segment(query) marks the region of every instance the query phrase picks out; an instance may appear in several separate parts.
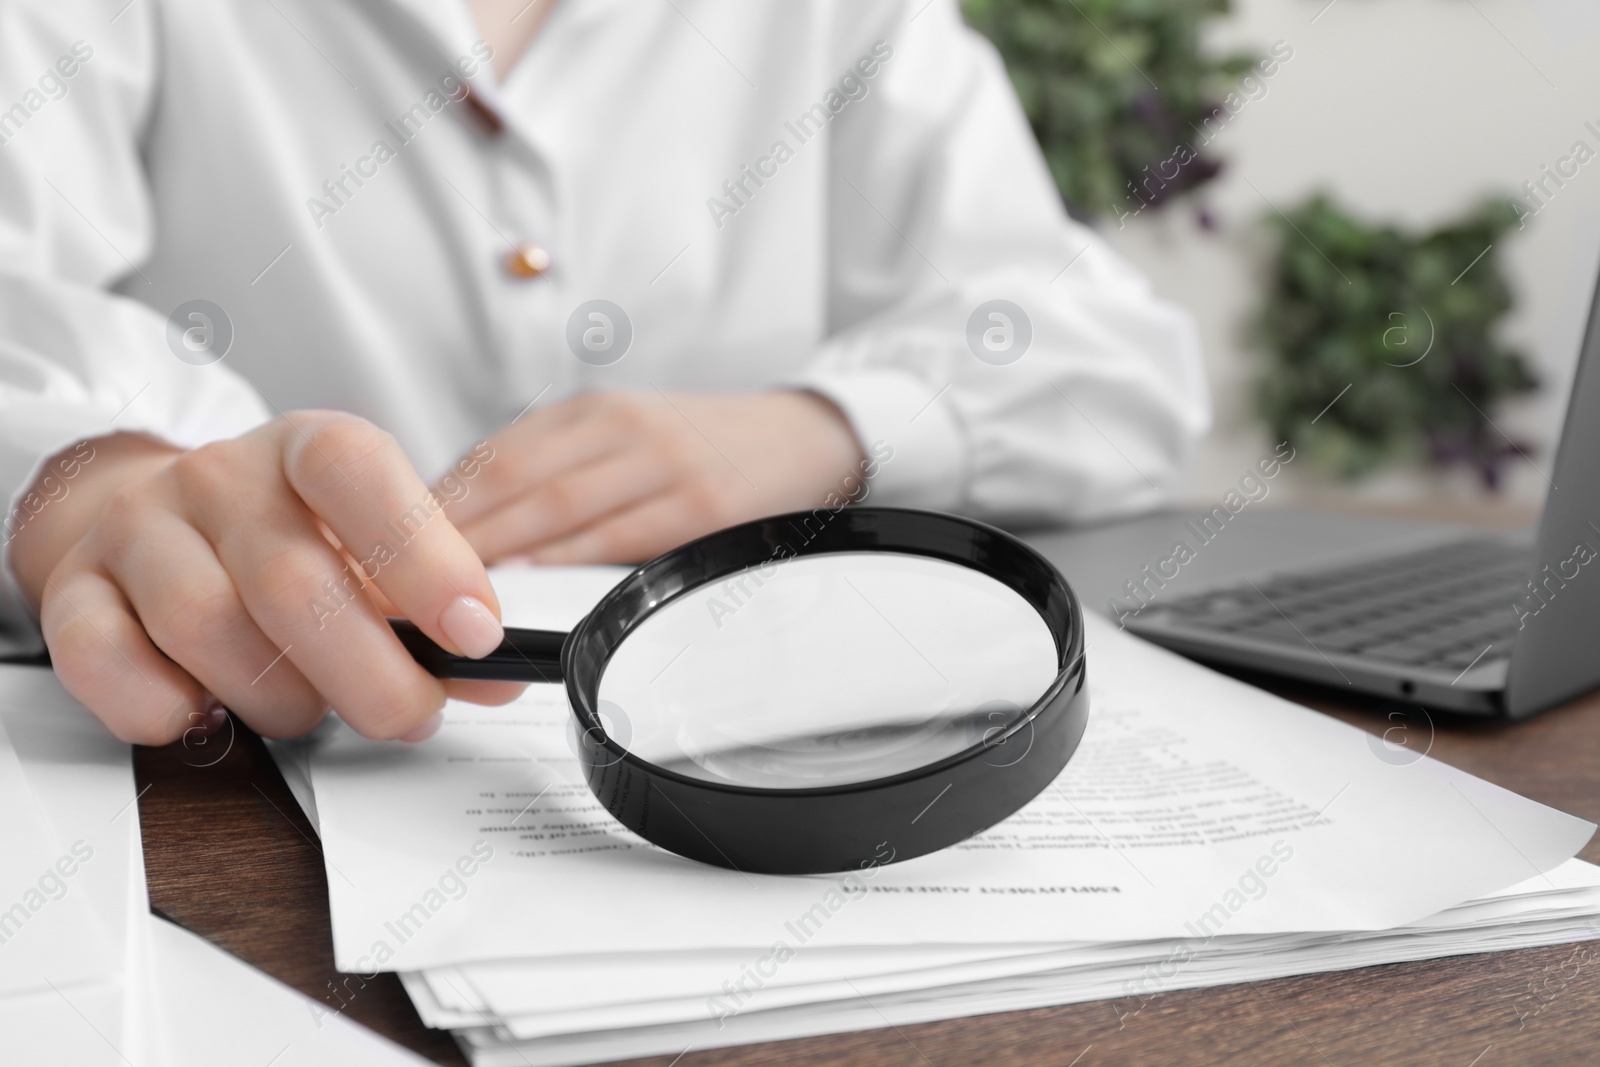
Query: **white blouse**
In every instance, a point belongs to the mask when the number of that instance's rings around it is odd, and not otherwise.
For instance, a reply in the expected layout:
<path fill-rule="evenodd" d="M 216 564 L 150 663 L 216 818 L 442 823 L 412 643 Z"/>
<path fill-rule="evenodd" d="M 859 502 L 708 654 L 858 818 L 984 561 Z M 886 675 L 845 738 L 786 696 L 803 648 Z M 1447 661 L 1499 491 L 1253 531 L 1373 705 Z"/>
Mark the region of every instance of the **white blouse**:
<path fill-rule="evenodd" d="M 282 411 L 315 406 L 353 411 L 394 432 L 427 479 L 524 410 L 592 390 L 813 388 L 838 403 L 867 447 L 893 453 L 873 477 L 871 501 L 948 509 L 1005 521 L 1082 519 L 1147 508 L 1166 493 L 1209 417 L 1193 328 L 1095 235 L 1066 217 L 998 58 L 947 0 L 562 0 L 504 84 L 496 83 L 466 5 L 458 0 L 0 0 L 0 496 L 10 500 L 4 539 L 72 486 L 65 467 L 45 494 L 23 495 L 49 457 L 85 437 L 141 430 L 187 446 L 241 433 Z M 0 634 L 11 648 L 39 645 L 8 568 L 0 568 Z"/>

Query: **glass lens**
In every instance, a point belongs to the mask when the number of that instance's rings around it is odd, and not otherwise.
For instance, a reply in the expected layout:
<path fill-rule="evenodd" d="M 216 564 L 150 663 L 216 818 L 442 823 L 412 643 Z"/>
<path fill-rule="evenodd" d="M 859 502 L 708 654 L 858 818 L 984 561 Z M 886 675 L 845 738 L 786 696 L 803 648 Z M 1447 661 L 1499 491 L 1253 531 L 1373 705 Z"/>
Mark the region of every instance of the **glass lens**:
<path fill-rule="evenodd" d="M 767 788 L 810 788 L 870 781 L 924 766 L 982 743 L 992 749 L 983 757 L 1002 766 L 1022 757 L 1031 738 L 1023 731 L 1008 741 L 1003 735 L 1043 693 L 1057 674 L 1057 653 L 1047 624 L 1027 602 L 1005 585 L 978 572 L 942 561 L 890 552 L 861 552 L 773 561 L 688 593 L 648 618 L 617 648 L 600 682 L 599 707 L 608 735 L 645 761 L 696 779 Z"/>

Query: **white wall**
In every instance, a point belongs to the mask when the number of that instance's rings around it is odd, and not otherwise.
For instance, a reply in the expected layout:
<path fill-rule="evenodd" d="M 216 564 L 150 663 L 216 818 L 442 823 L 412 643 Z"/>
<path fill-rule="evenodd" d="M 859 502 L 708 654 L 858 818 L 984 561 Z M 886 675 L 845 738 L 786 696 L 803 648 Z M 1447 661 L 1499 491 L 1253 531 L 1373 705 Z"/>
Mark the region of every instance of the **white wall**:
<path fill-rule="evenodd" d="M 1235 14 L 1216 26 L 1216 47 L 1242 46 L 1261 53 L 1282 39 L 1295 53 L 1268 82 L 1266 94 L 1242 108 L 1211 146 L 1228 168 L 1201 196 L 1219 222 L 1218 231 L 1203 233 L 1184 204 L 1106 227 L 1113 241 L 1147 272 L 1160 293 L 1188 307 L 1200 323 L 1215 407 L 1215 429 L 1195 464 L 1185 497 L 1214 501 L 1270 446 L 1250 404 L 1249 386 L 1263 362 L 1244 340 L 1243 326 L 1256 306 L 1263 234 L 1258 222 L 1273 204 L 1286 210 L 1320 188 L 1364 218 L 1426 227 L 1456 216 L 1489 194 L 1514 191 L 1583 140 L 1600 153 L 1600 136 L 1584 128 L 1587 120 L 1600 130 L 1600 0 L 1332 0 L 1235 0 Z M 1532 461 L 1548 474 L 1600 251 L 1600 159 L 1594 160 L 1497 249 L 1518 302 L 1505 324 L 1504 337 L 1529 355 L 1545 388 L 1490 414 L 1509 435 L 1540 446 Z M 1477 479 L 1464 472 L 1445 478 L 1410 471 L 1384 475 L 1347 489 L 1301 466 L 1279 483 L 1291 496 L 1344 491 L 1377 498 L 1456 497 L 1481 493 Z M 1542 475 L 1525 462 L 1507 464 L 1507 497 L 1537 504 L 1547 486 Z"/>

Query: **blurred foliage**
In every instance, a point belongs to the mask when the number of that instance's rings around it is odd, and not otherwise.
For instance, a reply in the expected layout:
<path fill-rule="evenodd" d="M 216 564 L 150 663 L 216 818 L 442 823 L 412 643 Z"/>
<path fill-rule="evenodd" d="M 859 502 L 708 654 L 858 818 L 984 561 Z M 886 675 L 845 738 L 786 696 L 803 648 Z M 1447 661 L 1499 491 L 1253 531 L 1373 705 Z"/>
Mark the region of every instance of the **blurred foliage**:
<path fill-rule="evenodd" d="M 1492 250 L 1473 262 L 1518 221 L 1507 202 L 1492 203 L 1429 234 L 1365 225 L 1319 196 L 1285 216 L 1269 216 L 1279 239 L 1254 332 L 1271 358 L 1256 391 L 1257 409 L 1280 440 L 1288 440 L 1315 465 L 1351 479 L 1396 462 L 1468 463 L 1494 488 L 1504 461 L 1531 447 L 1507 441 L 1488 420 L 1495 402 L 1532 391 L 1536 384 L 1523 356 L 1493 340 L 1494 327 L 1513 302 Z M 1208 19 L 1230 13 L 1231 0 L 961 0 L 967 21 L 992 41 L 1003 58 L 1059 190 L 1075 213 L 1111 217 L 1164 203 L 1215 178 L 1221 165 L 1203 149 L 1205 120 L 1230 116 L 1220 105 L 1256 61 L 1251 55 L 1207 56 L 1200 43 Z M 1136 192 L 1147 171 L 1175 164 L 1179 172 L 1162 187 Z"/>
<path fill-rule="evenodd" d="M 1171 160 L 1178 145 L 1192 142 L 1202 121 L 1218 112 L 1220 101 L 1255 60 L 1249 54 L 1210 58 L 1199 43 L 1206 19 L 1229 12 L 1231 0 L 962 0 L 967 22 L 993 42 L 1003 58 L 1063 198 L 1079 213 L 1116 217 L 1117 210 L 1134 211 L 1141 204 L 1129 187 L 1145 169 Z M 1148 199 L 1153 207 L 1214 178 L 1221 166 L 1202 152 L 1179 166 L 1177 177 Z"/>
<path fill-rule="evenodd" d="M 1523 356 L 1493 339 L 1495 323 L 1512 307 L 1512 296 L 1491 248 L 1519 220 L 1507 200 L 1493 201 L 1432 232 L 1419 234 L 1360 222 L 1320 195 L 1284 216 L 1269 216 L 1279 241 L 1255 331 L 1270 360 L 1257 392 L 1258 410 L 1279 440 L 1288 440 L 1316 465 L 1351 479 L 1390 462 L 1469 463 L 1489 488 L 1497 488 L 1501 463 L 1532 447 L 1508 441 L 1488 420 L 1496 401 L 1530 392 L 1537 385 Z"/>

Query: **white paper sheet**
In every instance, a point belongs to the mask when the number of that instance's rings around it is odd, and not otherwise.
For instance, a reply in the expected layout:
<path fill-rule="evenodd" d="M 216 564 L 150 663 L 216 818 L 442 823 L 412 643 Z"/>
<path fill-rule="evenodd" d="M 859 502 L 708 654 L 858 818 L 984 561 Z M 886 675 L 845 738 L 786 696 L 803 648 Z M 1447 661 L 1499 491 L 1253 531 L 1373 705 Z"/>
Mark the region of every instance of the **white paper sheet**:
<path fill-rule="evenodd" d="M 145 980 L 147 955 L 142 949 L 142 924 L 149 911 L 144 882 L 142 851 L 138 847 L 136 822 L 122 824 L 129 842 L 123 854 L 125 895 L 121 902 L 123 918 L 119 925 L 123 938 L 121 972 L 86 982 L 47 988 L 42 992 L 0 998 L 0 1048 L 7 1064 L 61 1064 L 76 1067 L 122 1067 L 167 1063 L 142 1005 L 128 991 L 138 989 Z M 115 900 L 95 898 L 96 909 L 113 907 Z M 111 855 L 99 855 L 96 860 L 112 861 Z"/>
<path fill-rule="evenodd" d="M 421 1065 L 427 1062 L 248 966 L 201 939 L 149 914 L 130 749 L 116 740 L 43 669 L 0 666 L 0 808 L 12 815 L 0 829 L 0 846 L 8 846 L 17 826 L 33 830 L 50 859 L 71 841 L 89 844 L 93 855 L 65 880 L 68 892 L 32 917 L 30 924 L 53 914 L 70 915 L 78 930 L 49 929 L 54 954 L 41 991 L 0 997 L 0 1060 L 8 1064 L 69 1064 L 73 1067 L 213 1067 L 220 1064 L 341 1067 L 354 1063 Z M 60 981 L 78 943 L 93 946 L 99 967 L 80 981 Z M 7 871 L 32 871 L 33 858 L 7 851 L 0 865 L 0 887 Z M 0 946 L 0 968 L 8 965 L 7 946 Z"/>
<path fill-rule="evenodd" d="M 319 822 L 314 793 L 311 783 L 309 760 L 310 746 L 314 740 L 313 736 L 292 739 L 264 739 L 267 749 L 284 780 L 291 794 L 311 824 L 313 831 L 320 835 Z"/>
<path fill-rule="evenodd" d="M 284 985 L 185 930 L 156 917 L 146 915 L 151 941 L 152 968 L 144 1001 L 147 1011 L 165 1027 L 166 1058 L 159 1062 L 165 1067 L 212 1067 L 227 1063 L 251 1067 L 346 1067 L 355 1063 L 422 1067 L 429 1062 Z"/>
<path fill-rule="evenodd" d="M 157 1045 L 151 1043 L 144 1011 L 127 992 L 138 987 L 145 975 L 142 925 L 148 906 L 130 749 L 116 740 L 61 687 L 50 670 L 0 666 L 0 723 L 14 746 L 24 782 L 41 812 L 57 851 L 81 841 L 94 851 L 67 881 L 69 899 L 78 899 L 92 913 L 81 934 L 97 936 L 109 969 L 87 982 L 46 987 L 42 994 L 0 1002 L 0 1029 L 10 1061 L 89 1065 L 163 1062 Z"/>
<path fill-rule="evenodd" d="M 1345 957 L 1356 960 L 1385 938 L 1422 938 L 1431 953 L 1448 954 L 1463 945 L 1487 945 L 1510 932 L 1520 937 L 1543 925 L 1571 920 L 1588 925 L 1587 938 L 1599 937 L 1600 869 L 1575 859 L 1551 873 L 1560 890 L 1526 883 L 1515 891 L 1461 906 L 1395 932 L 1334 935 L 1265 935 L 1201 940 L 1048 946 L 1018 954 L 1013 946 L 963 946 L 972 956 L 939 962 L 927 954 L 900 947 L 799 953 L 790 963 L 819 963 L 827 978 L 792 983 L 789 963 L 771 977 L 759 977 L 745 960 L 710 981 L 678 968 L 677 954 L 640 954 L 608 960 L 613 975 L 646 970 L 654 975 L 656 993 L 667 998 L 592 1004 L 558 1011 L 540 998 L 570 961 L 536 961 L 472 965 L 426 972 L 424 978 L 438 1007 L 427 1020 L 432 1025 L 473 1026 L 490 1017 L 519 1039 L 671 1023 L 715 1021 L 729 1014 L 901 994 L 1050 973 L 1095 977 L 1103 970 L 1150 965 L 1151 992 L 1184 986 L 1197 958 L 1210 968 L 1223 959 L 1270 954 L 1280 958 L 1275 967 L 1327 968 Z M 1324 952 L 1325 946 L 1344 946 L 1337 955 Z"/>
<path fill-rule="evenodd" d="M 885 993 L 859 983 L 840 999 L 806 1002 L 770 1010 L 747 1010 L 718 1020 L 703 1016 L 674 1024 L 613 1027 L 534 1038 L 513 1039 L 520 1025 L 468 1025 L 456 1034 L 476 1067 L 551 1067 L 654 1055 L 673 1056 L 691 1050 L 918 1023 L 959 1016 L 1105 999 L 1107 1012 L 1124 1021 L 1144 1008 L 1145 997 L 1170 989 L 1195 988 L 1420 959 L 1550 945 L 1595 938 L 1600 889 L 1566 889 L 1562 893 L 1577 917 L 1530 913 L 1498 927 L 1446 928 L 1442 915 L 1431 927 L 1306 938 L 1291 935 L 1217 938 L 1200 957 L 1175 957 L 1176 943 L 1153 943 L 1118 963 L 1095 962 L 1017 976 Z M 1184 960 L 1176 974 L 1170 968 L 1174 958 Z"/>
<path fill-rule="evenodd" d="M 4 728 L 0 725 L 0 810 L 7 814 L 0 822 L 0 995 L 65 986 L 115 975 L 120 963 L 94 910 L 90 907 L 77 878 L 81 867 L 94 859 L 94 847 L 82 839 L 65 844 L 58 839 L 26 784 L 22 769 Z"/>
<path fill-rule="evenodd" d="M 140 1055 L 119 1032 L 100 1033 L 101 1024 L 120 1015 L 124 997 L 121 982 L 112 985 L 100 984 L 82 985 L 0 998 L 0 1049 L 7 1064 L 59 1064 L 74 1067 L 125 1067 L 130 1061 L 141 1067 L 146 1063 L 162 1061 L 134 1058 Z"/>
<path fill-rule="evenodd" d="M 420 972 L 439 1002 L 464 1013 L 485 1012 L 504 1018 L 566 1012 L 608 1005 L 633 1005 L 658 999 L 688 999 L 727 996 L 725 986 L 751 974 L 752 957 L 737 950 L 706 950 L 697 952 L 622 953 L 592 956 L 480 962 Z M 761 977 L 761 992 L 796 986 L 813 986 L 830 981 L 913 976 L 917 984 L 939 984 L 924 977 L 957 966 L 1003 960 L 1018 974 L 1058 966 L 1049 958 L 1066 951 L 1078 962 L 1122 958 L 1166 941 L 1123 944 L 1035 945 L 998 944 L 818 947 L 796 955 L 773 974 Z M 1551 871 L 1481 899 L 1453 907 L 1402 929 L 1462 928 L 1560 913 L 1586 914 L 1600 884 L 1600 868 L 1574 858 Z M 598 996 L 590 989 L 594 973 L 607 979 Z M 1299 935 L 1261 935 L 1260 937 L 1299 941 Z M 474 995 L 456 1002 L 451 993 L 464 990 Z"/>
<path fill-rule="evenodd" d="M 1154 648 L 1090 616 L 1089 661 L 1093 708 L 1083 747 L 1054 786 L 1000 827 L 941 853 L 871 871 L 865 892 L 851 892 L 836 878 L 755 876 L 701 865 L 653 848 L 617 825 L 589 796 L 567 744 L 565 699 L 556 687 L 532 687 L 523 701 L 499 710 L 451 704 L 441 733 L 421 746 L 370 743 L 342 727 L 312 753 L 312 772 L 328 864 L 337 963 L 346 970 L 416 969 L 472 960 L 651 949 L 766 948 L 785 938 L 823 945 L 1141 940 L 1190 936 L 1190 929 L 1229 934 L 1380 929 L 1411 922 L 1551 869 L 1575 854 L 1595 827 L 1428 759 L 1400 767 L 1379 757 L 1369 735 Z M 494 576 L 509 617 L 566 626 L 613 581 L 616 573 L 522 571 Z"/>

